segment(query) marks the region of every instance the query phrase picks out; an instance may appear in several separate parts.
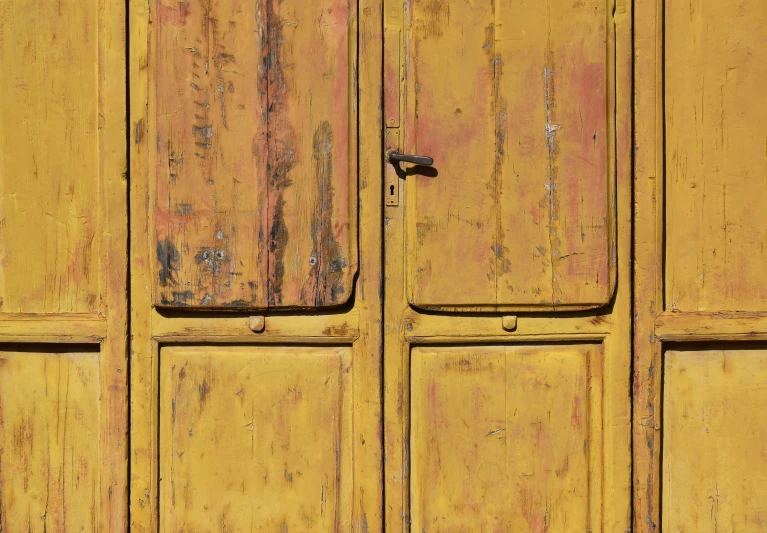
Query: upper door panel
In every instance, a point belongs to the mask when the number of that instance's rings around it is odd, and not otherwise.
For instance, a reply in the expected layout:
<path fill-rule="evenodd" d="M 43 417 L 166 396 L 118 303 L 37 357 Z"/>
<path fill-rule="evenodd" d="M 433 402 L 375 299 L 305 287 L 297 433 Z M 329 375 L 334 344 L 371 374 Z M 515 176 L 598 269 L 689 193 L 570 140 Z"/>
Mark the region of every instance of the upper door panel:
<path fill-rule="evenodd" d="M 584 309 L 602 306 L 612 298 L 616 274 L 614 190 L 614 32 L 610 0 L 553 1 L 498 0 L 491 2 L 468 0 L 408 0 L 409 23 L 405 68 L 407 91 L 405 147 L 411 152 L 434 157 L 436 173 L 409 177 L 407 192 L 408 301 L 413 305 L 428 309 L 521 310 Z"/>
<path fill-rule="evenodd" d="M 351 0 L 222 0 L 218 2 L 157 0 L 154 6 L 155 39 L 150 49 L 149 135 L 155 137 L 151 175 L 152 245 L 156 250 L 153 300 L 156 306 L 214 308 L 313 308 L 340 305 L 349 299 L 357 267 L 356 60 L 356 3 Z"/>
<path fill-rule="evenodd" d="M 0 311 L 10 313 L 97 313 L 100 307 L 99 270 L 102 249 L 100 239 L 105 227 L 99 213 L 100 187 L 114 169 L 100 163 L 114 152 L 106 143 L 106 122 L 111 125 L 113 94 L 105 92 L 106 84 L 100 83 L 105 61 L 100 51 L 98 1 L 63 3 L 54 10 L 43 3 L 16 1 L 0 5 L 0 174 Z"/>

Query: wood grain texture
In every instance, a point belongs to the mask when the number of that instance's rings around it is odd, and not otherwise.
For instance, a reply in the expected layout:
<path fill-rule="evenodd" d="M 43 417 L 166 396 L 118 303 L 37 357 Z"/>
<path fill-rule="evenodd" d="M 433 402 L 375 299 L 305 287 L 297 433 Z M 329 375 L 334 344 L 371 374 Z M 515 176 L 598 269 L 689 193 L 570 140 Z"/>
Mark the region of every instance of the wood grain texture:
<path fill-rule="evenodd" d="M 99 153 L 100 120 L 94 100 L 99 97 L 99 67 L 99 4 L 96 0 L 55 5 L 28 0 L 3 0 L 0 4 L 0 189 L 0 311 L 45 313 L 66 312 L 96 312 L 99 308 L 99 236 L 103 227 L 99 225 L 99 187 L 101 171 Z"/>
<path fill-rule="evenodd" d="M 101 506 L 100 474 L 102 470 L 100 451 L 100 377 L 99 352 L 57 352 L 43 351 L 0 351 L 0 530 L 29 532 L 64 531 L 94 532 L 99 530 L 99 516 L 107 510 Z"/>
<path fill-rule="evenodd" d="M 767 285 L 764 265 L 767 255 L 764 245 L 767 221 L 763 215 L 767 194 L 767 107 L 764 103 L 764 81 L 767 77 L 767 4 L 760 0 L 745 1 L 734 4 L 723 2 L 686 2 L 670 0 L 665 3 L 665 86 L 667 223 L 666 230 L 666 307 L 672 310 L 695 311 L 766 311 Z"/>
<path fill-rule="evenodd" d="M 414 348 L 412 352 L 411 383 L 411 515 L 413 531 L 445 532 L 450 531 L 585 531 L 599 528 L 601 517 L 601 430 L 600 369 L 594 367 L 593 346 L 487 347 L 466 347 Z"/>
<path fill-rule="evenodd" d="M 607 59 L 613 53 L 612 28 L 607 24 L 608 2 L 597 0 L 582 2 L 505 0 L 487 3 L 441 0 L 429 2 L 412 1 L 411 40 L 408 65 L 409 101 L 408 151 L 434 157 L 435 171 L 414 171 L 408 186 L 408 299 L 411 304 L 431 309 L 457 308 L 522 310 L 600 307 L 612 298 L 616 282 L 614 122 L 614 69 Z"/>
<path fill-rule="evenodd" d="M 714 533 L 720 531 L 758 532 L 767 529 L 767 422 L 764 415 L 767 405 L 767 351 L 762 347 L 746 349 L 733 345 L 724 349 L 713 347 L 704 350 L 666 351 L 663 402 L 663 531 Z"/>
<path fill-rule="evenodd" d="M 155 4 L 158 28 L 152 66 L 156 99 L 150 112 L 156 128 L 154 163 L 153 245 L 155 249 L 154 304 L 162 306 L 216 308 L 315 308 L 342 304 L 350 298 L 357 266 L 356 69 L 356 9 L 349 0 L 277 1 L 168 2 L 161 0 Z"/>
<path fill-rule="evenodd" d="M 351 507 L 351 398 L 348 348 L 294 347 L 173 347 L 161 349 L 160 386 L 160 486 L 161 532 L 197 530 L 242 531 L 254 529 L 272 531 L 346 531 L 350 529 Z"/>

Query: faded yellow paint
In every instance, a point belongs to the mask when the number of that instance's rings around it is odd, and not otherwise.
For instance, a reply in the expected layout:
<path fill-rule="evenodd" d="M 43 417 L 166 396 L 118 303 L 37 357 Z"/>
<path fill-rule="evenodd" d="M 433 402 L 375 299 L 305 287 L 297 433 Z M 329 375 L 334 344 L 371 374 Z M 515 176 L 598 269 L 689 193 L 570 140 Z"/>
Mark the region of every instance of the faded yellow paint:
<path fill-rule="evenodd" d="M 298 531 L 383 531 L 381 400 L 381 77 L 381 4 L 379 0 L 227 1 L 214 4 L 130 1 L 132 341 L 131 422 L 131 531 L 142 533 L 202 529 Z M 158 245 L 168 239 L 179 254 L 158 254 Z M 188 312 L 185 307 L 208 308 L 206 313 Z"/>
<path fill-rule="evenodd" d="M 435 159 L 435 171 L 415 173 L 408 181 L 407 225 L 408 303 L 431 309 L 529 310 L 594 308 L 605 304 L 613 295 L 616 280 L 615 215 L 615 123 L 613 118 L 615 83 L 613 24 L 608 22 L 609 3 L 604 0 L 533 2 L 518 0 L 470 3 L 444 0 L 433 2 L 411 2 L 407 64 L 408 111 L 406 151 L 427 155 Z"/>
<path fill-rule="evenodd" d="M 205 529 L 231 531 L 256 529 L 279 531 L 345 531 L 349 529 L 351 514 L 351 461 L 349 441 L 351 434 L 350 348 L 309 347 L 170 347 L 161 349 L 160 380 L 160 505 L 162 509 L 161 531 L 175 531 Z"/>
<path fill-rule="evenodd" d="M 727 347 L 707 347 L 703 349 L 671 350 L 665 353 L 663 405 L 664 416 L 663 457 L 663 530 L 714 533 L 718 531 L 763 531 L 767 529 L 767 398 L 767 352 L 763 345 L 733 346 Z"/>
<path fill-rule="evenodd" d="M 762 95 L 767 75 L 767 4 L 760 0 L 746 0 L 736 3 L 667 1 L 638 2 L 635 20 L 635 129 L 634 284 L 634 532 L 643 533 L 662 531 L 761 531 L 765 529 L 765 462 L 764 391 L 765 289 L 764 247 L 767 162 L 767 112 Z"/>
<path fill-rule="evenodd" d="M 98 1 L 67 3 L 59 7 L 28 0 L 4 0 L 0 5 L 0 73 L 0 240 L 0 311 L 29 313 L 96 312 L 99 308 L 99 234 L 103 227 L 99 225 L 99 126 L 94 97 L 98 94 L 99 72 L 97 68 L 99 48 Z"/>
<path fill-rule="evenodd" d="M 0 0 L 0 530 L 5 531 L 126 531 L 128 516 L 127 473 L 127 281 L 127 209 L 125 3 L 102 0 L 57 3 L 22 0 Z"/>
<path fill-rule="evenodd" d="M 511 346 L 413 347 L 411 358 L 411 517 L 413 531 L 590 531 L 600 522 L 601 398 L 600 351 L 598 346 Z"/>
<path fill-rule="evenodd" d="M 767 4 L 761 0 L 742 1 L 738 7 L 727 2 L 701 2 L 694 5 L 675 0 L 666 3 L 666 27 L 672 29 L 666 36 L 665 59 L 666 188 L 668 205 L 666 212 L 666 299 L 669 310 L 694 311 L 767 311 L 767 279 L 765 275 L 767 220 L 763 215 L 767 192 L 767 105 L 763 104 L 767 75 Z"/>
<path fill-rule="evenodd" d="M 95 350 L 83 352 L 81 347 L 69 352 L 56 353 L 50 346 L 34 345 L 28 350 L 20 350 L 18 345 L 0 353 L 0 471 L 1 503 L 0 530 L 37 532 L 54 531 L 73 531 L 94 532 L 98 530 L 98 516 L 100 512 L 99 408 L 99 354 Z"/>
<path fill-rule="evenodd" d="M 383 65 L 387 148 L 434 157 L 433 168 L 403 167 L 393 184 L 387 170 L 384 215 L 385 248 L 384 379 L 385 526 L 387 532 L 492 531 L 627 531 L 630 527 L 630 460 L 631 150 L 631 5 L 620 2 L 427 1 L 385 2 L 384 25 L 387 37 L 401 35 L 401 54 L 387 48 L 384 61 L 399 59 L 405 75 L 395 104 L 390 84 L 398 82 L 395 65 Z M 389 201 L 390 185 L 395 185 L 397 201 Z M 399 121 L 389 114 L 399 107 Z"/>

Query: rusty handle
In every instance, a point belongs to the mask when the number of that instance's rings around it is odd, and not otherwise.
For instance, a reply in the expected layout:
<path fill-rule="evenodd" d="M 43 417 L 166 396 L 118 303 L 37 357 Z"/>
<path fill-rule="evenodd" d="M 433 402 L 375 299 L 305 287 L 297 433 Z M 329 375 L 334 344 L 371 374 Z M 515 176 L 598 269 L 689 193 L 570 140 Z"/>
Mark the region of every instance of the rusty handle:
<path fill-rule="evenodd" d="M 394 150 L 390 150 L 387 154 L 387 159 L 389 163 L 396 164 L 402 162 L 406 162 L 424 166 L 432 166 L 434 162 L 431 157 L 426 156 L 403 154 Z"/>

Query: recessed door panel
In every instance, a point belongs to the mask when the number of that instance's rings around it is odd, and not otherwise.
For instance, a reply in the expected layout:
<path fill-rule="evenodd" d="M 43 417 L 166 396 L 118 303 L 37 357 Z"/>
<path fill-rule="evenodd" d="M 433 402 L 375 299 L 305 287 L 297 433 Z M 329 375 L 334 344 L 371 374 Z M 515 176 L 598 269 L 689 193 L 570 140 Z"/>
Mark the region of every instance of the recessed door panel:
<path fill-rule="evenodd" d="M 247 530 L 336 532 L 348 530 L 351 510 L 351 414 L 349 348 L 252 346 L 248 347 L 196 347 L 164 347 L 160 354 L 160 531 L 169 532 L 206 529 L 232 531 Z"/>
<path fill-rule="evenodd" d="M 612 24 L 607 23 L 612 4 L 603 0 L 547 3 L 507 0 L 493 2 L 411 1 L 406 71 L 409 127 L 405 130 L 407 151 L 434 157 L 434 171 L 412 170 L 407 190 L 407 299 L 414 306 L 431 309 L 515 310 L 593 308 L 608 303 L 614 291 L 616 262 L 614 192 L 615 114 Z"/>
<path fill-rule="evenodd" d="M 663 527 L 664 531 L 694 531 L 704 533 L 720 531 L 763 531 L 767 526 L 767 474 L 767 419 L 764 414 L 767 410 L 767 352 L 762 346 L 745 349 L 732 345 L 708 349 L 668 350 L 665 355 L 663 414 L 664 425 L 663 444 L 663 483 L 662 487 Z"/>
<path fill-rule="evenodd" d="M 229 0 L 213 3 L 157 1 L 154 5 L 158 30 L 151 56 L 152 85 L 150 111 L 154 165 L 152 169 L 154 274 L 154 304 L 169 307 L 239 308 L 324 307 L 342 304 L 350 298 L 357 265 L 356 30 L 356 4 L 348 0 Z M 137 135 L 143 135 L 143 123 L 137 125 Z"/>
<path fill-rule="evenodd" d="M 601 422 L 600 347 L 587 345 L 553 346 L 478 346 L 413 348 L 411 360 L 411 503 L 412 531 L 490 531 L 599 530 L 599 514 L 592 514 L 600 506 Z"/>
<path fill-rule="evenodd" d="M 736 5 L 725 2 L 699 2 L 689 6 L 683 2 L 669 1 L 665 3 L 665 85 L 666 235 L 666 306 L 674 311 L 767 311 L 767 278 L 764 268 L 767 252 L 764 248 L 767 220 L 763 215 L 767 194 L 765 143 L 767 136 L 767 108 L 764 104 L 764 81 L 767 77 L 767 3 L 761 0 L 750 0 Z"/>
<path fill-rule="evenodd" d="M 114 169 L 100 167 L 100 141 L 106 120 L 100 103 L 111 101 L 100 81 L 105 61 L 99 61 L 99 3 L 95 0 L 57 4 L 15 0 L 3 2 L 0 8 L 0 155 L 0 313 L 92 313 L 99 309 L 99 268 L 101 235 L 105 228 L 99 221 L 100 185 Z M 108 115 L 109 123 L 121 121 L 124 115 Z"/>
<path fill-rule="evenodd" d="M 100 353 L 83 346 L 69 352 L 61 345 L 59 354 L 51 347 L 35 351 L 6 346 L 0 353 L 0 500 L 2 504 L 0 527 L 3 531 L 26 531 L 37 533 L 48 531 L 71 531 L 94 532 L 99 531 L 98 516 L 103 510 L 100 504 L 100 494 L 102 463 L 100 440 Z"/>

